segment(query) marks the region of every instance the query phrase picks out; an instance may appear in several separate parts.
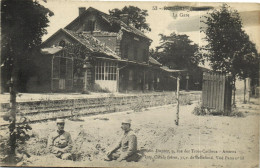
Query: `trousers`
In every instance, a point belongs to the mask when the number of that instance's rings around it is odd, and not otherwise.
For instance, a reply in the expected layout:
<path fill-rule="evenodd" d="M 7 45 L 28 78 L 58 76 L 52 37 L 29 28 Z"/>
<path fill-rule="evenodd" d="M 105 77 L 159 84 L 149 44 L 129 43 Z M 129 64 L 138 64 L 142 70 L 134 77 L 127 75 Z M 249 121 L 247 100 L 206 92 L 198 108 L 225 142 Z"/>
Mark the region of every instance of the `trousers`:
<path fill-rule="evenodd" d="M 141 157 L 141 155 L 137 153 L 135 153 L 131 155 L 126 158 L 127 163 L 128 162 L 133 162 L 131 161 L 137 162 Z M 108 158 L 112 160 L 116 160 L 121 156 L 121 152 L 116 151 L 118 152 L 113 153 L 108 156 Z"/>

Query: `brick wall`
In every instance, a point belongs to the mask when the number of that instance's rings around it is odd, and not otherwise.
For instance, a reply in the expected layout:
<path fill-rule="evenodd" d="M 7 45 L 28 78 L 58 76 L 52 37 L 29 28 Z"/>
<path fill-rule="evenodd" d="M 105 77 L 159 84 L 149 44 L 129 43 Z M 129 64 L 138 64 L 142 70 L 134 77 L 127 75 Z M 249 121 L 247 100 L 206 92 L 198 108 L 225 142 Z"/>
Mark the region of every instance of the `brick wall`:
<path fill-rule="evenodd" d="M 141 62 L 145 62 L 148 63 L 149 41 L 145 39 L 129 33 L 124 32 L 126 33 L 123 34 L 123 38 L 121 42 L 121 50 L 122 58 L 127 59 L 131 61 Z M 146 51 L 144 52 L 144 49 Z"/>

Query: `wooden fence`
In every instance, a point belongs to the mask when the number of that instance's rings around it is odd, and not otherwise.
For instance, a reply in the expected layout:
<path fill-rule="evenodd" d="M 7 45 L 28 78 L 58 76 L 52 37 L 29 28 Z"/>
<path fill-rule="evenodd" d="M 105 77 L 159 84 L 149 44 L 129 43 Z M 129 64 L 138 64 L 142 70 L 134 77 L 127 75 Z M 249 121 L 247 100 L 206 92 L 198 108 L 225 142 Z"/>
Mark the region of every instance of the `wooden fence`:
<path fill-rule="evenodd" d="M 222 75 L 224 74 L 210 73 L 204 72 L 203 75 L 202 95 L 202 106 L 209 109 L 213 109 L 217 111 L 218 112 L 222 112 L 224 116 L 225 115 L 229 115 L 231 111 L 232 88 L 232 82 L 230 76 Z"/>

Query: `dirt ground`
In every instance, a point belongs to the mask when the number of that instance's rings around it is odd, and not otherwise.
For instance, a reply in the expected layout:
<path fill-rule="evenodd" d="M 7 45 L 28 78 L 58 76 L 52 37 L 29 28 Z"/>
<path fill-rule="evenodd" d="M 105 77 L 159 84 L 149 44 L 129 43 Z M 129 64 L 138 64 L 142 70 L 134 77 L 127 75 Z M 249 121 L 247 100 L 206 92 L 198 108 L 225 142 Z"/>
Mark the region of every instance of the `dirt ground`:
<path fill-rule="evenodd" d="M 208 167 L 217 167 L 221 168 L 238 167 L 250 168 L 258 167 L 259 157 L 259 109 L 259 101 L 252 99 L 253 104 L 245 105 L 238 103 L 239 111 L 243 113 L 245 117 L 211 116 L 213 115 L 199 116 L 192 114 L 193 109 L 197 106 L 199 102 L 194 102 L 190 105 L 180 105 L 180 122 L 179 127 L 175 125 L 174 121 L 176 117 L 176 105 L 170 105 L 161 107 L 146 109 L 140 112 L 134 112 L 132 111 L 98 115 L 99 116 L 80 117 L 81 121 L 73 121 L 66 119 L 65 130 L 71 133 L 74 144 L 73 151 L 76 157 L 77 161 L 66 161 L 55 158 L 49 155 L 46 148 L 47 138 L 50 132 L 55 131 L 56 125 L 54 121 L 31 124 L 33 128 L 32 132 L 32 136 L 27 145 L 27 151 L 33 156 L 29 159 L 28 166 L 77 166 L 92 167 L 92 166 L 119 167 L 197 167 L 201 168 Z M 137 136 L 138 140 L 138 148 L 143 156 L 139 162 L 119 162 L 115 161 L 109 162 L 103 161 L 105 154 L 112 146 L 116 145 L 122 134 L 120 127 L 121 121 L 126 118 L 132 120 L 132 128 Z"/>

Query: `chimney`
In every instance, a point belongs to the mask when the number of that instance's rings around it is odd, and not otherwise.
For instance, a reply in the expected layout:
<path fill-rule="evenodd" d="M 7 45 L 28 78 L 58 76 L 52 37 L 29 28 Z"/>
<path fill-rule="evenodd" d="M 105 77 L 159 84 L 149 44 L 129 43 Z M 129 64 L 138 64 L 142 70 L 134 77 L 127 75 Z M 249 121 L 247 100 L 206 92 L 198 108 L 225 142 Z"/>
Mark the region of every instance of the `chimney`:
<path fill-rule="evenodd" d="M 120 14 L 120 20 L 124 22 L 125 24 L 129 25 L 129 18 L 128 14 Z"/>
<path fill-rule="evenodd" d="M 79 15 L 81 15 L 86 9 L 86 7 L 79 7 Z"/>

